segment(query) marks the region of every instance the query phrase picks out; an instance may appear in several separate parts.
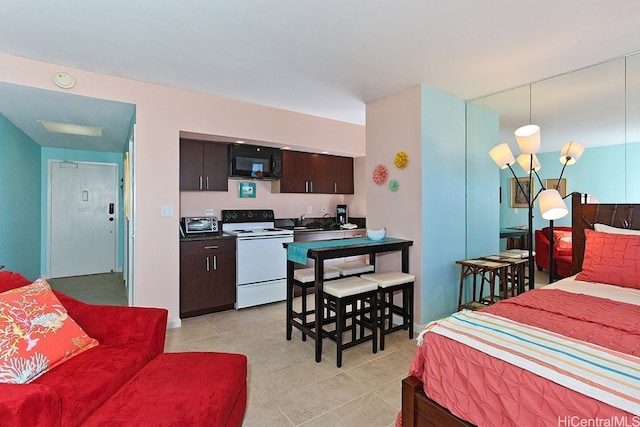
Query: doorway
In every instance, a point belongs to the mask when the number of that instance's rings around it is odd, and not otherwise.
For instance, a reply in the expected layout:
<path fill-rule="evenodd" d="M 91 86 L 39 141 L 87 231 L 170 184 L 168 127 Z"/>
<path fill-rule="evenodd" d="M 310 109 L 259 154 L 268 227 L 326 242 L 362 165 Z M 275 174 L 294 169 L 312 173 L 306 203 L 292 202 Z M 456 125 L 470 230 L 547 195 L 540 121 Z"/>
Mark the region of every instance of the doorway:
<path fill-rule="evenodd" d="M 59 160 L 49 160 L 48 222 L 49 226 L 48 252 L 48 263 L 49 277 L 54 278 L 115 272 L 117 267 L 118 221 L 118 165 L 109 163 L 75 162 Z"/>

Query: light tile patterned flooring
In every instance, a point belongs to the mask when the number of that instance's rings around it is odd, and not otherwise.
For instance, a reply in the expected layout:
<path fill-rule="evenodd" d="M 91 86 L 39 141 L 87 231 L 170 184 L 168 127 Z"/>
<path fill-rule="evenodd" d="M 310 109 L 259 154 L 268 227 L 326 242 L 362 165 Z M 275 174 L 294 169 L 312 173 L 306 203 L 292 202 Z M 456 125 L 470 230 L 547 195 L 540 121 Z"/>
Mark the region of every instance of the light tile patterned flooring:
<path fill-rule="evenodd" d="M 165 350 L 169 352 L 188 351 L 209 351 L 246 353 L 249 361 L 248 386 L 248 402 L 243 427 L 261 426 L 282 427 L 302 426 L 306 427 L 345 426 L 393 426 L 401 405 L 401 379 L 406 376 L 415 350 L 415 339 L 409 341 L 407 331 L 397 331 L 387 337 L 385 351 L 371 352 L 371 343 L 365 343 L 343 352 L 343 368 L 337 368 L 335 364 L 335 344 L 326 338 L 323 342 L 323 357 L 320 363 L 315 363 L 312 339 L 302 342 L 300 333 L 295 328 L 291 342 L 285 340 L 285 307 L 283 302 L 240 310 L 231 310 L 182 320 L 182 327 L 167 331 Z M 84 301 L 92 303 L 126 305 L 126 296 L 121 273 L 49 280 L 52 287 Z M 547 283 L 548 275 L 536 271 L 536 282 L 542 285 Z"/>
<path fill-rule="evenodd" d="M 122 273 L 105 273 L 99 274 L 49 279 L 47 280 L 52 288 L 87 303 L 114 305 L 128 305 L 126 291 Z"/>

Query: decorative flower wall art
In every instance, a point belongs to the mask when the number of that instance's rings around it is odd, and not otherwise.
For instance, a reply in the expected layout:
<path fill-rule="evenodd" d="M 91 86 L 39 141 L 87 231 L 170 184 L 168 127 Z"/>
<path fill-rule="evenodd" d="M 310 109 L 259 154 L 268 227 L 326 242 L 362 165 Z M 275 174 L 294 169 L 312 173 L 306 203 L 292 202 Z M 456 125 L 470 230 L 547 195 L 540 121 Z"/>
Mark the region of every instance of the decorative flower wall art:
<path fill-rule="evenodd" d="M 378 164 L 373 170 L 373 182 L 378 185 L 382 185 L 383 184 L 387 181 L 389 173 L 387 167 L 381 164 Z"/>
<path fill-rule="evenodd" d="M 394 163 L 396 167 L 400 169 L 403 169 L 408 166 L 409 158 L 407 153 L 403 151 L 398 151 L 400 152 L 396 153 Z"/>
<path fill-rule="evenodd" d="M 392 192 L 396 192 L 398 190 L 399 186 L 399 184 L 397 180 L 396 179 L 392 179 L 389 183 L 389 188 Z"/>

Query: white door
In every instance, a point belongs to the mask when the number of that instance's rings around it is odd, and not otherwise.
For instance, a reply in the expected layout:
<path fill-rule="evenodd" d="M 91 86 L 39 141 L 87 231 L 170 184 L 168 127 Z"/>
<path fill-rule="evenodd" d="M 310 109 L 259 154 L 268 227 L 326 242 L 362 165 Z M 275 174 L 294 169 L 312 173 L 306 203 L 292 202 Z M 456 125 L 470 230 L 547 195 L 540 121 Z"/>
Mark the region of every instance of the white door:
<path fill-rule="evenodd" d="M 117 177 L 117 165 L 113 164 L 58 161 L 49 162 L 49 274 L 51 278 L 112 272 L 116 270 L 118 208 Z"/>

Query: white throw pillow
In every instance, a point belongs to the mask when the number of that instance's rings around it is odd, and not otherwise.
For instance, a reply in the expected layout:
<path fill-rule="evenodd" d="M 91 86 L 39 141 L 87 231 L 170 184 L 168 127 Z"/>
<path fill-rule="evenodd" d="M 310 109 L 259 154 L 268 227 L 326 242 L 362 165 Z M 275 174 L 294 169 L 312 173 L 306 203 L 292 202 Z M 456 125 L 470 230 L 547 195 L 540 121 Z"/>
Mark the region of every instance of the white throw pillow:
<path fill-rule="evenodd" d="M 629 229 L 613 227 L 608 225 L 596 223 L 594 226 L 595 231 L 603 232 L 613 234 L 640 235 L 640 230 Z"/>

